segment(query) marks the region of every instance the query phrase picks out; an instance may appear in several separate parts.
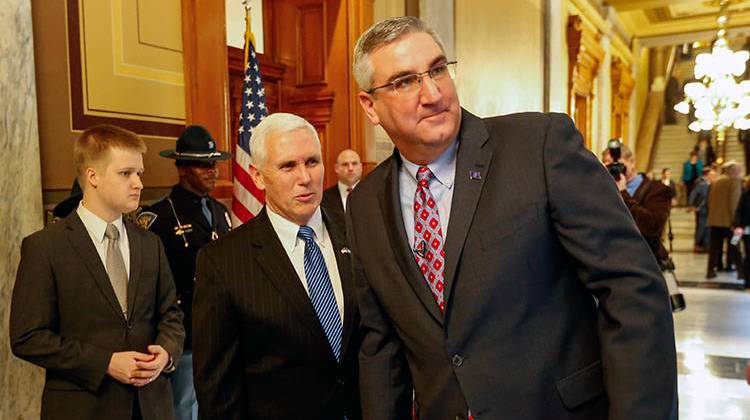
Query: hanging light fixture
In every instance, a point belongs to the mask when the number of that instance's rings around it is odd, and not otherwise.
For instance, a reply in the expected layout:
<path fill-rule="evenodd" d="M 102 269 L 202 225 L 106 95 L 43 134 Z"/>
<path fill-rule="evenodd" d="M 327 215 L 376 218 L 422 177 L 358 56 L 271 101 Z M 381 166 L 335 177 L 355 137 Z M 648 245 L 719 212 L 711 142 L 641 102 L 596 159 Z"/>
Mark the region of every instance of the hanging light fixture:
<path fill-rule="evenodd" d="M 750 81 L 744 80 L 738 83 L 735 78 L 744 74 L 750 54 L 748 51 L 732 51 L 726 38 L 726 26 L 729 20 L 728 8 L 730 0 L 721 0 L 718 20 L 719 30 L 710 53 L 699 54 L 695 59 L 694 77 L 701 81 L 688 83 L 684 87 L 685 99 L 674 106 L 674 110 L 683 114 L 688 114 L 692 104 L 696 120 L 687 127 L 694 132 L 714 129 L 721 134 L 728 128 L 750 129 Z"/>

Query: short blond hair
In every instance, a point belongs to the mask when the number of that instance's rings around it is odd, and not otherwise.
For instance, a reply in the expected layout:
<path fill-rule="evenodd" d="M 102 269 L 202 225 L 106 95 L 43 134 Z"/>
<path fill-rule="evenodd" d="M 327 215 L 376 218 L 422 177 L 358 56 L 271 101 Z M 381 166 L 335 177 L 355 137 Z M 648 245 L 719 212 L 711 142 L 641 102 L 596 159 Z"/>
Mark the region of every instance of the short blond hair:
<path fill-rule="evenodd" d="M 86 169 L 102 162 L 108 155 L 109 150 L 115 148 L 136 151 L 142 154 L 146 153 L 147 147 L 143 139 L 136 134 L 128 130 L 112 125 L 104 124 L 90 127 L 83 132 L 74 143 L 73 153 L 76 174 L 82 186 L 84 184 L 82 179 L 85 173 Z"/>

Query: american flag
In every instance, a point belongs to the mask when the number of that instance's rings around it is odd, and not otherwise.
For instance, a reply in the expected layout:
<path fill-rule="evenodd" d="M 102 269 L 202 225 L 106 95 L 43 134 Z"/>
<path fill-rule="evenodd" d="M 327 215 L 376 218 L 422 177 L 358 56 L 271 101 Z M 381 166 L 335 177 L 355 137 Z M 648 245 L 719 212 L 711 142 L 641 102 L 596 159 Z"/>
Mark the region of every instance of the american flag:
<path fill-rule="evenodd" d="M 247 42 L 247 47 L 249 51 L 243 86 L 242 105 L 237 145 L 233 167 L 234 188 L 232 204 L 232 210 L 233 226 L 238 226 L 251 218 L 260 211 L 265 201 L 263 192 L 256 187 L 249 174 L 248 169 L 250 165 L 250 140 L 253 128 L 268 114 L 265 102 L 265 93 L 254 48 L 251 42 Z"/>

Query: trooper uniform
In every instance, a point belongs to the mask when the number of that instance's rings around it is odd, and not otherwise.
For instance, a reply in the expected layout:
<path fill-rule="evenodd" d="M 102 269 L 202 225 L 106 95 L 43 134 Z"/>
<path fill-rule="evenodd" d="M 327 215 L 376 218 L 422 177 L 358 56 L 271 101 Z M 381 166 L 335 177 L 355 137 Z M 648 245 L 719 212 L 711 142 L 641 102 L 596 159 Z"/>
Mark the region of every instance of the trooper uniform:
<path fill-rule="evenodd" d="M 137 219 L 141 226 L 157 234 L 162 240 L 177 289 L 178 303 L 185 315 L 184 321 L 186 333 L 185 350 L 192 349 L 192 330 L 191 325 L 192 315 L 192 293 L 194 288 L 195 262 L 198 251 L 205 244 L 228 232 L 231 228 L 231 220 L 227 208 L 217 200 L 209 196 L 201 197 L 187 190 L 178 184 L 173 187 L 170 194 L 151 206 L 144 208 Z M 204 214 L 202 201 L 204 197 L 212 219 L 210 223 Z"/>
<path fill-rule="evenodd" d="M 136 220 L 142 227 L 155 233 L 161 238 L 169 264 L 174 278 L 179 305 L 184 313 L 185 340 L 183 358 L 177 366 L 177 370 L 172 378 L 176 416 L 178 420 L 191 420 L 197 418 L 197 405 L 192 376 L 192 299 L 195 282 L 195 265 L 197 254 L 201 247 L 227 233 L 231 228 L 231 219 L 226 207 L 208 194 L 201 196 L 186 188 L 181 184 L 176 184 L 169 195 L 141 211 Z M 215 142 L 208 131 L 200 126 L 189 126 L 177 141 L 175 149 L 160 152 L 160 156 L 176 160 L 177 166 L 201 165 L 230 158 L 231 154 L 215 150 Z"/>

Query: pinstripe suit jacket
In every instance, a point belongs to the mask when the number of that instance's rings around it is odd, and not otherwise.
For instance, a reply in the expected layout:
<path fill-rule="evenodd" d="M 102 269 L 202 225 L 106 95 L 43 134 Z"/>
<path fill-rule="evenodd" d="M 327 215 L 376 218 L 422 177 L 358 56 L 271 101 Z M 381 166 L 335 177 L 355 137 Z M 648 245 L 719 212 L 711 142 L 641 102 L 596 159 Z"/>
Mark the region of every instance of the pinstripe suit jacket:
<path fill-rule="evenodd" d="M 359 406 L 356 373 L 356 358 L 358 350 L 358 315 L 352 288 L 350 254 L 340 251 L 345 248 L 344 235 L 323 215 L 335 251 L 343 290 L 345 311 L 341 363 L 336 361 L 311 303 L 264 209 L 256 217 L 200 250 L 197 262 L 193 315 L 194 344 L 193 349 L 195 381 L 201 420 L 256 419 L 326 419 L 359 419 Z"/>

